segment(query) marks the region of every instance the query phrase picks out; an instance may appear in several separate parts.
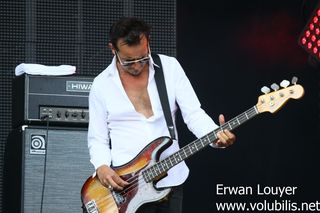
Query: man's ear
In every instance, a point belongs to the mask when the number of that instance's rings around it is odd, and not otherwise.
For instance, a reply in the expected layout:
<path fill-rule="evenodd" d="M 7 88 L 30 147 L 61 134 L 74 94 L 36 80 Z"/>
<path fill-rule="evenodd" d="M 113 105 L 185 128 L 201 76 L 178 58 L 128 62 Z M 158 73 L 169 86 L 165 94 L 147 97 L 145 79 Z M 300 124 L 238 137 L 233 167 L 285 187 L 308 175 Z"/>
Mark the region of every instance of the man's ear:
<path fill-rule="evenodd" d="M 111 50 L 113 54 L 114 55 L 115 55 L 115 51 L 116 51 L 113 45 L 111 44 L 113 43 L 108 43 L 108 46 Z"/>

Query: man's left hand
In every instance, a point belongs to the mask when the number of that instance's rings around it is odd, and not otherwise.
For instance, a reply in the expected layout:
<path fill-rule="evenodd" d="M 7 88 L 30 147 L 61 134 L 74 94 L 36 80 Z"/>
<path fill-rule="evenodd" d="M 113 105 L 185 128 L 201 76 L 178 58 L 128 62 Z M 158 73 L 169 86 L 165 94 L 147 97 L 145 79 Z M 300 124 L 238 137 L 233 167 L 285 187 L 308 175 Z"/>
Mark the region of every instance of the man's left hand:
<path fill-rule="evenodd" d="M 218 140 L 215 142 L 213 143 L 218 147 L 223 148 L 227 147 L 231 145 L 235 142 L 236 138 L 236 137 L 233 133 L 226 129 L 224 130 L 222 130 L 217 133 Z M 225 119 L 223 114 L 220 114 L 219 117 L 219 121 L 220 125 L 224 124 L 225 123 Z"/>

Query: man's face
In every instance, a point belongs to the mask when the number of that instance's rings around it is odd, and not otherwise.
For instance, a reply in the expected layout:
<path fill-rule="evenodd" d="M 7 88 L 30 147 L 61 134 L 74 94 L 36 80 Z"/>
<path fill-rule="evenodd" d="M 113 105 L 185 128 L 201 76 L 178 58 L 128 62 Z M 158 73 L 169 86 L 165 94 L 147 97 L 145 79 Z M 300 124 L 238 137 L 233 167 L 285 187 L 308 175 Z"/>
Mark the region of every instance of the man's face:
<path fill-rule="evenodd" d="M 120 39 L 117 44 L 118 48 L 118 51 L 114 50 L 114 52 L 116 55 L 118 64 L 122 69 L 124 71 L 132 75 L 137 76 L 143 71 L 143 69 L 149 61 L 149 55 L 148 40 L 144 37 L 146 36 L 142 36 L 140 43 L 136 45 L 130 46 L 126 44 L 123 40 L 124 39 Z"/>

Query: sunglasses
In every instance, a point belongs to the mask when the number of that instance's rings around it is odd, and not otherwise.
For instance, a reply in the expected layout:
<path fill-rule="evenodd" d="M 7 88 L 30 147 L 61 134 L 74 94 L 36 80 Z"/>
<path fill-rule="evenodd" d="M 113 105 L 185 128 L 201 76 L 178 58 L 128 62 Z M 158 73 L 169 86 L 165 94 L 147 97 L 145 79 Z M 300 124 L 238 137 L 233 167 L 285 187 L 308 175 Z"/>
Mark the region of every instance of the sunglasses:
<path fill-rule="evenodd" d="M 143 65 L 147 63 L 148 61 L 149 63 L 150 57 L 148 56 L 146 56 L 139 59 L 133 60 L 126 60 L 122 61 L 117 51 L 115 51 L 115 53 L 119 61 L 119 62 L 122 66 L 127 68 L 131 66 L 136 63 L 140 63 L 138 64 Z"/>

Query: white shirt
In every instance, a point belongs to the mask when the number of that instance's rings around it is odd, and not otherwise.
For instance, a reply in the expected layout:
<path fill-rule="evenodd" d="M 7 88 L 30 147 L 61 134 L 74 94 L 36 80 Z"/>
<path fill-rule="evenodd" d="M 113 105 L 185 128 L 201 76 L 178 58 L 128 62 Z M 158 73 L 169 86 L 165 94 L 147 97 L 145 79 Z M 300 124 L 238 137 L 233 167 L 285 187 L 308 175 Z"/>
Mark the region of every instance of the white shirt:
<path fill-rule="evenodd" d="M 143 115 L 137 112 L 125 91 L 120 80 L 118 71 L 116 67 L 116 60 L 114 56 L 112 63 L 101 73 L 94 79 L 89 96 L 89 113 L 88 146 L 90 154 L 90 160 L 96 169 L 102 165 L 108 165 L 119 166 L 127 163 L 134 158 L 152 141 L 162 136 L 170 136 L 163 113 L 154 77 L 155 72 L 152 58 L 149 64 L 149 76 L 147 89 L 152 106 L 153 116 L 147 118 Z M 183 118 L 190 131 L 199 138 L 218 127 L 209 116 L 201 109 L 199 101 L 188 79 L 179 63 L 175 58 L 163 55 L 159 55 L 161 59 L 168 95 L 169 102 L 174 122 L 175 122 L 175 114 L 179 106 Z M 189 170 L 184 161 L 169 170 L 168 175 L 157 183 L 157 187 L 173 186 L 182 184 L 188 176 Z M 174 141 L 172 145 L 161 154 L 160 159 L 167 157 L 180 149 L 177 141 Z M 109 143 L 111 139 L 111 150 Z"/>

